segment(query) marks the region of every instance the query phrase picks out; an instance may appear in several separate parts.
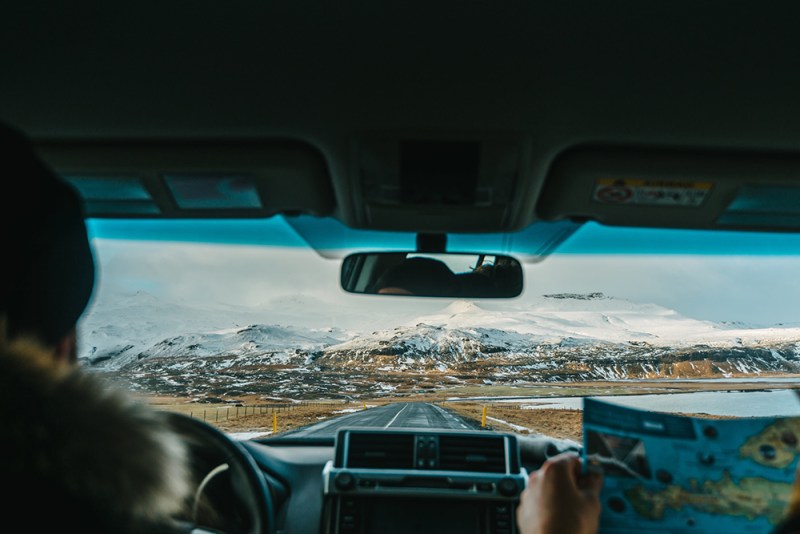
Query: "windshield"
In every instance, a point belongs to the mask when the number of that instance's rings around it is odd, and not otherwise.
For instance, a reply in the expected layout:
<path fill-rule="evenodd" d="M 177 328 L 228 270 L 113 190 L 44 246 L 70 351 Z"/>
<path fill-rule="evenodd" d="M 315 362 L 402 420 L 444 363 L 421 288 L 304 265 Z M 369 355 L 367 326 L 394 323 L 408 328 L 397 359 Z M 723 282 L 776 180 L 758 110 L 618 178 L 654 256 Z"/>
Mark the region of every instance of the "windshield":
<path fill-rule="evenodd" d="M 552 252 L 545 246 L 530 247 L 530 236 L 495 236 L 491 252 L 507 252 L 523 261 L 524 291 L 514 299 L 399 298 L 346 293 L 339 285 L 341 258 L 347 250 L 328 240 L 323 249 L 310 248 L 308 228 L 298 230 L 297 221 L 276 217 L 265 220 L 174 221 L 89 220 L 100 277 L 90 306 L 79 327 L 82 364 L 125 384 L 157 405 L 205 419 L 238 436 L 333 437 L 342 416 L 389 404 L 419 401 L 437 408 L 427 413 L 401 408 L 385 421 L 374 419 L 370 425 L 449 425 L 446 413 L 458 413 L 476 426 L 580 440 L 580 398 L 585 395 L 608 397 L 656 411 L 711 414 L 715 416 L 800 414 L 800 406 L 789 391 L 800 379 L 800 235 L 612 228 L 592 223 L 557 228 L 565 241 Z M 408 248 L 408 236 L 386 234 L 384 249 Z M 380 250 L 381 233 L 369 232 L 369 248 Z M 461 236 L 463 249 L 480 239 Z"/>

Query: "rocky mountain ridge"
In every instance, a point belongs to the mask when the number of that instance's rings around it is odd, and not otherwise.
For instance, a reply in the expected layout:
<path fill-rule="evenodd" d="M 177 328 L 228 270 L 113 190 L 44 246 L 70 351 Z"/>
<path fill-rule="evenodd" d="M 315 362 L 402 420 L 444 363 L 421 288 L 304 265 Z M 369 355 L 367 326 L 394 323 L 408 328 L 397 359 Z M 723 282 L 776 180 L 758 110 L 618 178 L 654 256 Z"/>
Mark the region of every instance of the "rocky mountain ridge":
<path fill-rule="evenodd" d="M 754 328 L 739 324 L 722 324 L 694 320 L 662 307 L 631 303 L 599 294 L 579 295 L 548 295 L 530 309 L 493 309 L 488 305 L 457 300 L 433 315 L 424 316 L 392 328 L 363 333 L 327 328 L 253 324 L 241 327 L 160 337 L 150 331 L 148 343 L 117 343 L 84 352 L 83 359 L 89 365 L 123 377 L 136 389 L 167 393 L 230 394 L 235 391 L 279 395 L 382 394 L 418 388 L 487 383 L 502 384 L 669 378 L 728 378 L 800 373 L 800 329 L 795 327 Z"/>

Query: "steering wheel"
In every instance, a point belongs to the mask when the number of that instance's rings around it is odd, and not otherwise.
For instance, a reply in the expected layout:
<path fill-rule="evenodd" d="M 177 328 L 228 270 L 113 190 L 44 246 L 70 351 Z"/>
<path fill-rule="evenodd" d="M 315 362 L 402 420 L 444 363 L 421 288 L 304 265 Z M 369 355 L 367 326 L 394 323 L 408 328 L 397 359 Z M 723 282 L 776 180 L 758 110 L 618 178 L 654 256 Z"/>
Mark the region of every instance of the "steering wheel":
<path fill-rule="evenodd" d="M 191 463 L 198 483 L 193 510 L 193 516 L 188 521 L 201 529 L 211 528 L 207 531 L 229 534 L 273 534 L 275 529 L 272 497 L 265 479 L 253 458 L 242 445 L 211 425 L 188 416 L 176 413 L 168 413 L 169 423 L 185 440 L 192 454 Z M 213 525 L 204 524 L 213 517 Z"/>

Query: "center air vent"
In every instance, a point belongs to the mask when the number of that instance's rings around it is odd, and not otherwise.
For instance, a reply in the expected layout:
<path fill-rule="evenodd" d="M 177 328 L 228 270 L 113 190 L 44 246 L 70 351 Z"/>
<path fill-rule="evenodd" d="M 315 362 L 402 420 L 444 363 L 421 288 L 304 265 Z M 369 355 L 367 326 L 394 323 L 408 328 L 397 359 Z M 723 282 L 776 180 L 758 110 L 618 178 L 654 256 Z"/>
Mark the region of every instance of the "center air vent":
<path fill-rule="evenodd" d="M 414 434 L 386 434 L 352 433 L 349 438 L 347 461 L 347 467 L 356 468 L 413 469 L 414 453 Z"/>
<path fill-rule="evenodd" d="M 465 440 L 463 437 L 442 435 L 439 439 L 439 466 L 440 470 L 457 471 L 471 471 L 501 473 L 506 472 L 505 442 L 503 437 L 471 437 Z"/>

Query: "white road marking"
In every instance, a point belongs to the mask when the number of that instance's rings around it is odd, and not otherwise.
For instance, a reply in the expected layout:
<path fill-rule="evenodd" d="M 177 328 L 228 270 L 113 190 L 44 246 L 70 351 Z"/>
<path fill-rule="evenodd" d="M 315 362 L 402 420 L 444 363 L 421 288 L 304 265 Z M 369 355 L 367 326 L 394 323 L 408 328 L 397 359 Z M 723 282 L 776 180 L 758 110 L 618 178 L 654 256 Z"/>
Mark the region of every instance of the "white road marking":
<path fill-rule="evenodd" d="M 451 413 L 438 406 L 434 404 L 426 403 L 427 405 L 431 406 L 440 412 L 445 418 L 450 420 L 454 423 L 458 424 L 460 428 L 465 429 L 469 428 L 465 425 Z"/>
<path fill-rule="evenodd" d="M 383 428 L 387 428 L 391 426 L 402 412 L 410 405 L 406 404 L 391 420 L 388 424 L 383 427 Z"/>

